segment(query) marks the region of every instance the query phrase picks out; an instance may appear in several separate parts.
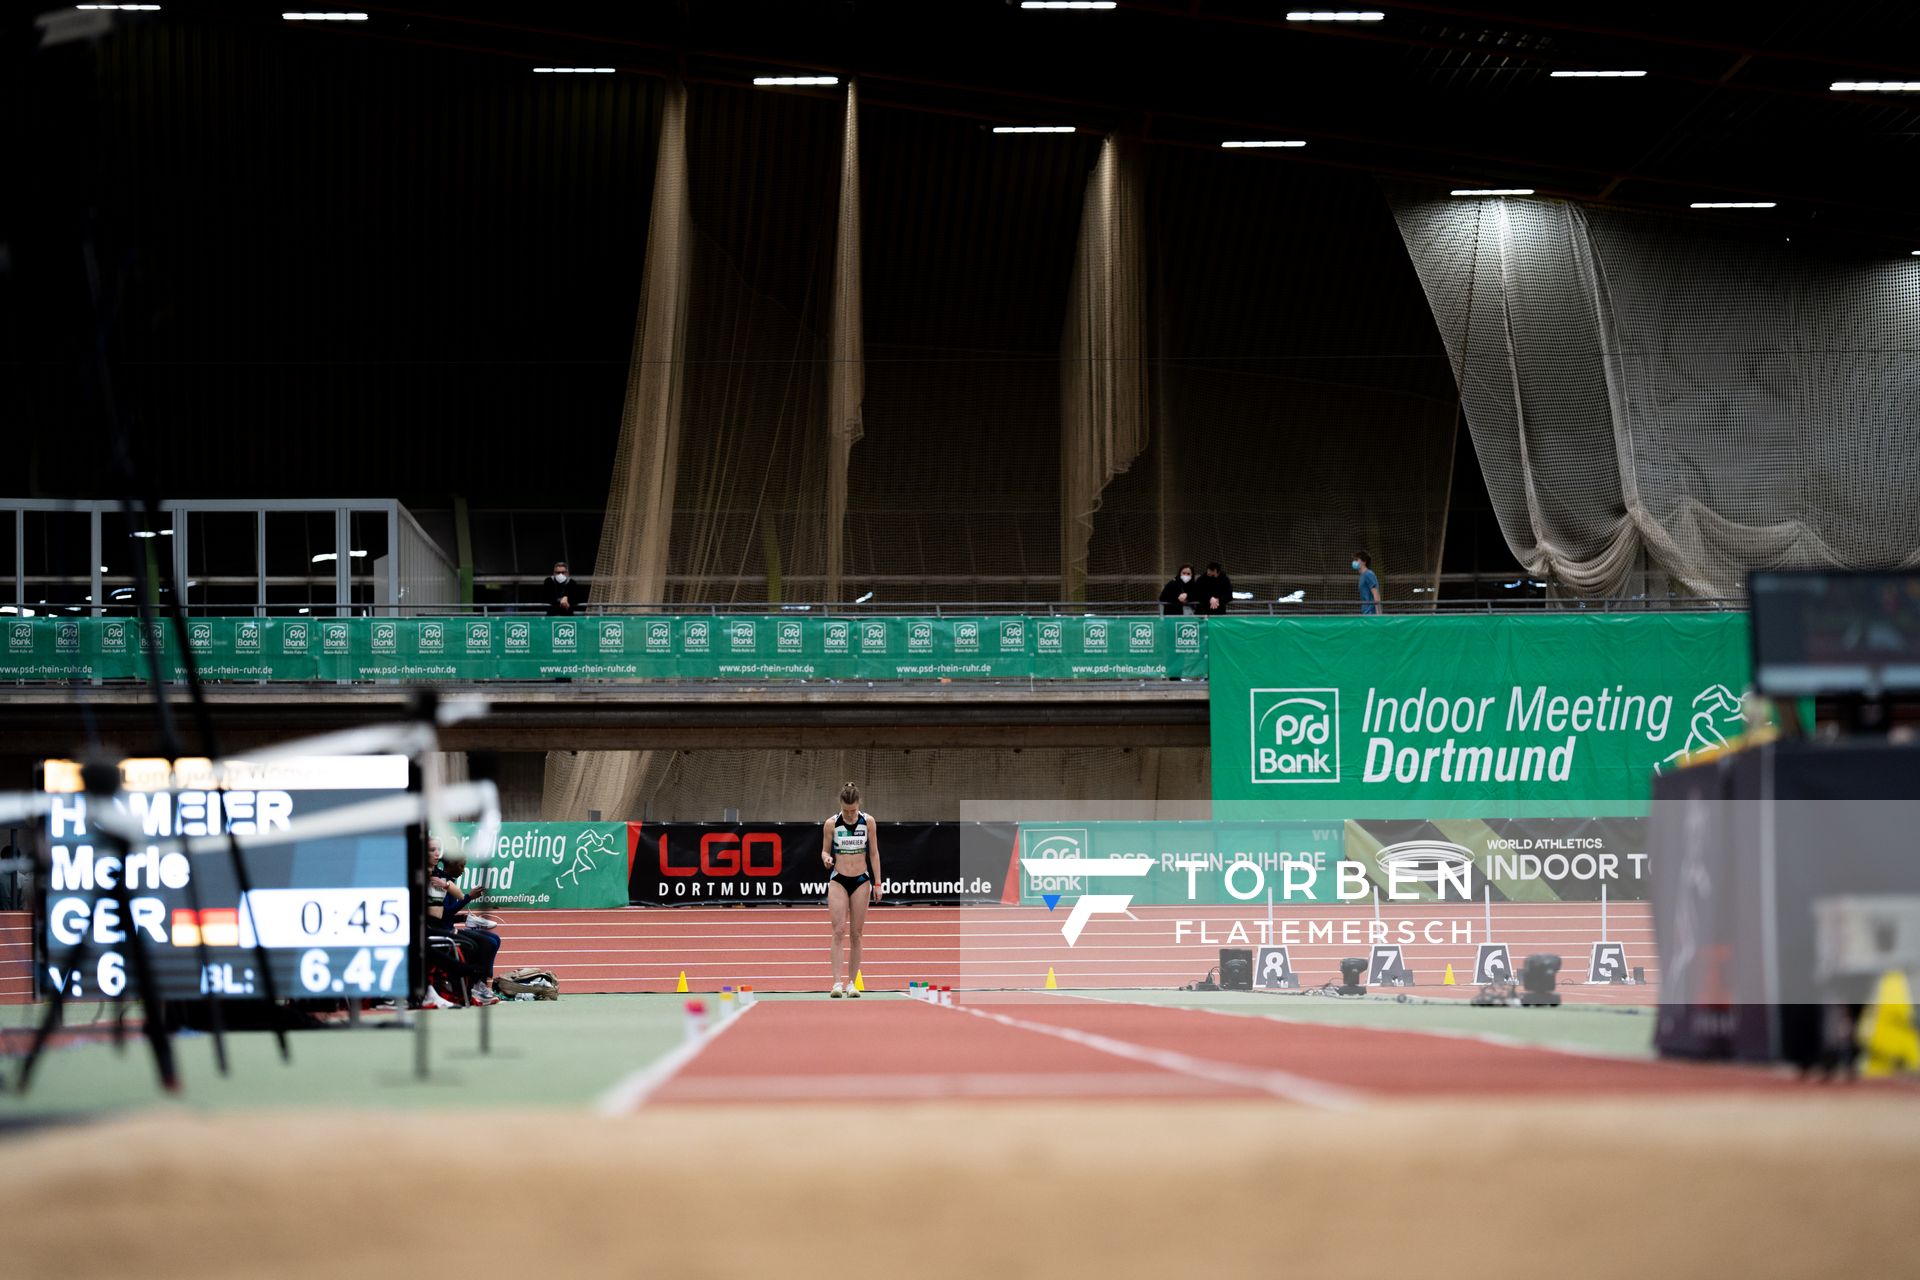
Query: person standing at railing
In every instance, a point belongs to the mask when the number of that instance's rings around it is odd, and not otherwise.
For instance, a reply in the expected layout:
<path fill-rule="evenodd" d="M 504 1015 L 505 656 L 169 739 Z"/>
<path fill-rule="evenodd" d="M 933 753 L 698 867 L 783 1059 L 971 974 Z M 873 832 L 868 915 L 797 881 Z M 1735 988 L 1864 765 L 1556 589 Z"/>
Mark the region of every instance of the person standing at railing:
<path fill-rule="evenodd" d="M 1363 549 L 1357 552 L 1350 563 L 1352 569 L 1359 573 L 1360 611 L 1363 615 L 1376 615 L 1384 612 L 1382 593 L 1378 579 L 1371 566 L 1370 554 Z"/>
<path fill-rule="evenodd" d="M 1176 576 L 1167 582 L 1159 596 L 1165 616 L 1191 615 L 1196 612 L 1192 597 L 1193 565 L 1182 563 Z"/>
<path fill-rule="evenodd" d="M 556 561 L 552 574 L 542 585 L 547 607 L 547 614 L 551 616 L 571 616 L 576 613 L 580 604 L 584 602 L 584 591 L 578 581 L 571 578 L 566 561 Z"/>
<path fill-rule="evenodd" d="M 1218 561 L 1210 563 L 1198 582 L 1195 597 L 1201 613 L 1210 616 L 1224 615 L 1232 598 L 1232 582 Z"/>

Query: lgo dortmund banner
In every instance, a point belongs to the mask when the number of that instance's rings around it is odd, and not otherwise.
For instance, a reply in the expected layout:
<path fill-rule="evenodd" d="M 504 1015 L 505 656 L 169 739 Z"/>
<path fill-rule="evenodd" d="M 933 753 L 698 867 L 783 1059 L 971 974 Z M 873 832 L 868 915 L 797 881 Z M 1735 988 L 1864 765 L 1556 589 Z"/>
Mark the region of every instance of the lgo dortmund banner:
<path fill-rule="evenodd" d="M 1215 802 L 1256 802 L 1262 815 L 1325 818 L 1644 815 L 1652 776 L 1704 748 L 1719 746 L 1742 729 L 1749 665 L 1745 616 L 1721 613 L 1502 617 L 1426 616 L 1215 620 L 1210 624 L 1212 777 Z"/>

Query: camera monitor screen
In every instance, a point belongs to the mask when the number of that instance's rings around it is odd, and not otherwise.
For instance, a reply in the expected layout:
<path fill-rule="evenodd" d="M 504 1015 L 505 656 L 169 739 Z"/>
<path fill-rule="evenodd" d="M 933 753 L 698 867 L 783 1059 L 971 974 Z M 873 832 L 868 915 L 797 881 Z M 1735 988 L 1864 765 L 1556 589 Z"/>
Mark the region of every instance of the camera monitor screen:
<path fill-rule="evenodd" d="M 59 987 L 73 1000 L 136 996 L 128 929 L 139 937 L 162 999 L 263 998 L 268 990 L 259 969 L 262 949 L 280 999 L 400 998 L 417 988 L 421 905 L 414 887 L 415 843 L 408 827 L 302 837 L 300 827 L 314 816 L 408 790 L 410 761 L 396 755 L 305 758 L 257 764 L 229 760 L 219 780 L 206 760 L 129 759 L 121 762 L 122 790 L 111 802 L 141 834 L 123 860 L 101 831 L 75 761 L 49 760 L 41 765 L 41 782 L 52 803 L 46 830 L 49 860 L 39 888 L 35 936 L 37 981 L 43 993 Z M 225 834 L 237 834 L 250 891 L 242 899 Z M 123 920 L 116 886 L 124 879 L 131 917 Z M 216 837 L 185 852 L 173 837 Z"/>
<path fill-rule="evenodd" d="M 1751 625 L 1755 687 L 1769 697 L 1836 696 L 1876 697 L 1920 694 L 1920 572 L 1817 572 L 1758 572 L 1750 577 Z"/>

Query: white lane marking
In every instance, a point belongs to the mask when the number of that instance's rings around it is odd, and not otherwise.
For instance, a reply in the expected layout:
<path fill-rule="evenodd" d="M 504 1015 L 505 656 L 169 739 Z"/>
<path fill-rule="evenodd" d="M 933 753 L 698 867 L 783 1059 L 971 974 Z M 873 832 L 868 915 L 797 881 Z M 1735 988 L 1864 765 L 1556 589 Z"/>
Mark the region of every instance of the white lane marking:
<path fill-rule="evenodd" d="M 676 1100 L 809 1101 L 831 1105 L 882 1099 L 931 1099 L 957 1097 L 1175 1097 L 1216 1096 L 1213 1090 L 1196 1087 L 1196 1082 L 1167 1072 L 1118 1070 L 1113 1072 L 1029 1073 L 1008 1072 L 881 1075 L 841 1075 L 820 1077 L 756 1076 L 693 1077 L 677 1082 L 674 1094 Z"/>
<path fill-rule="evenodd" d="M 1398 1035 L 1414 1035 L 1474 1042 L 1505 1049 L 1535 1050 L 1566 1056 L 1600 1060 L 1651 1063 L 1660 1061 L 1650 1053 L 1585 1046 L 1567 1042 L 1533 1041 L 1501 1033 L 1427 1027 L 1394 1027 L 1303 1018 L 1262 1010 L 1171 1004 L 1149 1004 L 1112 997 L 1095 996 L 1079 992 L 1055 991 L 1046 995 L 1133 1007 L 1172 1008 L 1224 1017 L 1257 1019 L 1291 1026 L 1317 1027 Z M 1593 1008 L 1614 1008 L 1619 1006 L 1597 1005 Z M 1436 1003 L 1424 1007 L 1448 1007 Z M 1462 1000 L 1460 1007 L 1472 1007 Z"/>
<path fill-rule="evenodd" d="M 639 1108 L 660 1088 L 688 1065 L 714 1041 L 758 1006 L 737 1012 L 695 1038 L 686 1041 L 646 1066 L 628 1075 L 602 1094 L 596 1101 L 596 1111 L 602 1115 L 626 1114 Z"/>
<path fill-rule="evenodd" d="M 1249 1089 L 1306 1105 L 1337 1110 L 1354 1109 L 1362 1103 L 1360 1095 L 1342 1087 L 1268 1068 L 1255 1068 L 1198 1058 L 1178 1051 L 1153 1048 L 1102 1035 L 1017 1018 L 967 1005 L 950 1006 L 957 1012 L 989 1020 L 1003 1026 L 1046 1035 L 1121 1058 L 1230 1087 Z"/>

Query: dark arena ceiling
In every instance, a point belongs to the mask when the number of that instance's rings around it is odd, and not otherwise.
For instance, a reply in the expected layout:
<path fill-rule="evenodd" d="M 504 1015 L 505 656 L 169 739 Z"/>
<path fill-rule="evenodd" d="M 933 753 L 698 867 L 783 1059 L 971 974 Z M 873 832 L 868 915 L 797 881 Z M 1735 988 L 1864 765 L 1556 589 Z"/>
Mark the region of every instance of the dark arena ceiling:
<path fill-rule="evenodd" d="M 1563 2 L 1507 7 L 1381 4 L 1379 21 L 1294 21 L 1284 0 L 1119 0 L 1115 10 L 1028 10 L 1002 0 L 788 0 L 366 6 L 364 21 L 286 21 L 278 5 L 163 0 L 159 12 L 113 13 L 108 36 L 42 46 L 34 13 L 13 9 L 4 30 L 10 175 L 0 194 L 9 434 L 33 439 L 12 490 L 98 494 L 82 366 L 101 329 L 163 486 L 182 495 L 295 492 L 352 481 L 355 492 L 486 491 L 594 505 L 617 420 L 646 227 L 660 88 L 668 78 L 751 97 L 755 75 L 828 75 L 855 80 L 878 133 L 939 139 L 996 125 L 1071 125 L 1086 137 L 968 180 L 1022 190 L 1068 218 L 1101 133 L 1218 157 L 1222 141 L 1303 142 L 1243 157 L 1265 183 L 1355 181 L 1440 189 L 1503 187 L 1685 217 L 1734 235 L 1789 239 L 1811 251 L 1881 256 L 1919 251 L 1920 92 L 1834 90 L 1835 83 L 1920 83 L 1920 4 L 1884 0 L 1821 6 Z M 341 421 L 347 455 L 395 436 L 400 418 L 422 424 L 377 480 L 303 438 Z M 90 234 L 111 306 L 92 307 L 82 244 Z M 742 145 L 772 145 L 771 115 L 739 112 Z M 1397 251 L 1384 210 L 1362 228 L 1383 255 Z M 1418 306 L 1408 271 L 1381 308 Z M 614 68 L 611 74 L 534 76 L 541 65 Z M 781 88 L 762 95 L 836 100 L 839 89 Z M 483 457 L 445 466 L 447 449 L 466 441 Z M 1691 210 L 1702 202 L 1771 203 L 1771 208 Z M 1571 77 L 1572 71 L 1644 71 L 1629 77 Z M 545 381 L 517 378 L 516 363 L 549 371 Z M 552 430 L 529 434 L 524 422 L 545 413 Z"/>
<path fill-rule="evenodd" d="M 1911 241 L 1920 229 L 1910 195 L 1920 152 L 1920 93 L 1833 91 L 1835 82 L 1920 82 L 1920 5 L 1890 0 L 1831 5 L 1731 5 L 1560 2 L 1527 6 L 1369 5 L 1379 22 L 1288 21 L 1301 6 L 1278 0 L 1119 0 L 1115 11 L 1031 11 L 1001 0 L 649 0 L 625 4 L 547 3 L 365 8 L 365 22 L 288 24 L 274 5 L 185 2 L 168 4 L 151 20 L 213 28 L 275 41 L 335 40 L 420 45 L 510 64 L 610 65 L 622 72 L 739 86 L 756 75 L 821 73 L 861 79 L 867 105 L 936 112 L 996 123 L 1055 123 L 1136 134 L 1159 144 L 1216 147 L 1226 136 L 1306 140 L 1296 163 L 1348 166 L 1418 182 L 1530 186 L 1543 193 L 1669 210 L 1700 200 L 1775 200 L 1765 224 L 1855 231 Z M 208 88 L 218 69 L 178 63 L 179 88 Z M 1644 70 L 1630 79 L 1554 77 L 1556 71 Z"/>

